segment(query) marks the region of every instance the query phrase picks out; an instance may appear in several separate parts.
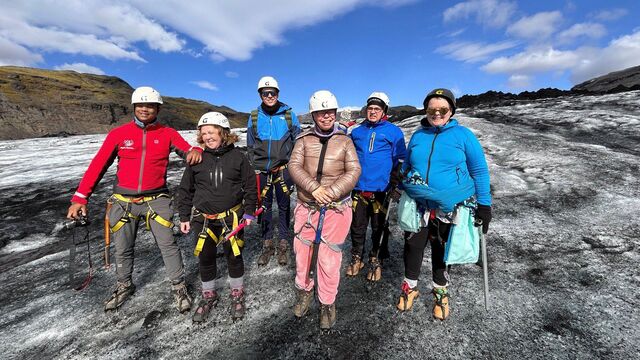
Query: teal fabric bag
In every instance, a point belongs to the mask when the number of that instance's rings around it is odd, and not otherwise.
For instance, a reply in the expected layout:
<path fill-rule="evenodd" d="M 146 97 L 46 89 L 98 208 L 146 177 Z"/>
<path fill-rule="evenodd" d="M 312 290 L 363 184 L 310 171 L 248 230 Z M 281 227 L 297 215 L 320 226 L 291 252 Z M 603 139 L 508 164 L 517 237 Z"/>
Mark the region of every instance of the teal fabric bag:
<path fill-rule="evenodd" d="M 401 229 L 405 231 L 416 233 L 420 230 L 420 221 L 421 215 L 418 209 L 416 201 L 408 195 L 406 191 L 402 193 L 402 194 L 399 200 L 398 207 L 398 223 Z"/>
<path fill-rule="evenodd" d="M 444 261 L 447 265 L 458 264 L 464 264 L 477 263 L 479 256 L 479 227 L 474 227 L 474 218 L 469 207 L 465 206 L 459 206 L 457 210 L 457 224 L 452 225 L 450 231 L 448 240 L 445 245 L 445 250 Z"/>

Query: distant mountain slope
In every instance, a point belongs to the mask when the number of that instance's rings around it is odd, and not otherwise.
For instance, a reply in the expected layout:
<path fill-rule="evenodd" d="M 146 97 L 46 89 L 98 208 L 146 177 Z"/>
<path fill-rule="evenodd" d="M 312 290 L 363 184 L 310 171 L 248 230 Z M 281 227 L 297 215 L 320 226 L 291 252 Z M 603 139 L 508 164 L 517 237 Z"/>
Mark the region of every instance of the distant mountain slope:
<path fill-rule="evenodd" d="M 59 71 L 7 66 L 0 66 L 0 140 L 73 134 L 105 133 L 116 126 L 130 121 L 132 117 L 130 98 L 133 88 L 118 77 L 78 73 L 73 71 Z M 223 106 L 217 106 L 201 101 L 163 96 L 164 104 L 159 116 L 162 122 L 178 129 L 193 129 L 200 116 L 207 111 L 220 111 L 230 118 L 233 127 L 245 127 L 248 115 Z"/>
<path fill-rule="evenodd" d="M 614 72 L 598 77 L 589 80 L 575 86 L 570 90 L 575 91 L 598 92 L 618 92 L 634 90 L 640 90 L 640 66 L 637 66 Z"/>
<path fill-rule="evenodd" d="M 561 90 L 553 88 L 545 88 L 534 91 L 525 91 L 518 94 L 506 93 L 491 90 L 481 94 L 475 95 L 466 95 L 462 96 L 458 99 L 457 104 L 460 108 L 505 106 L 518 104 L 524 102 L 528 102 L 539 99 L 554 98 L 566 96 L 583 95 L 593 95 L 617 93 L 636 90 L 640 90 L 640 65 L 623 70 L 607 74 L 584 82 L 575 86 L 570 90 Z"/>

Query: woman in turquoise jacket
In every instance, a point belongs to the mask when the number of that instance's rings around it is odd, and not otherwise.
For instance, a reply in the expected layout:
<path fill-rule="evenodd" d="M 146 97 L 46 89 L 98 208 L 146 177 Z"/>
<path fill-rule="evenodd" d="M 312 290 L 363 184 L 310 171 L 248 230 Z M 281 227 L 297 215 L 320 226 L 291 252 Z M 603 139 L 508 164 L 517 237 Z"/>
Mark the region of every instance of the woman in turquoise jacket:
<path fill-rule="evenodd" d="M 407 148 L 407 157 L 405 161 L 403 171 L 406 175 L 402 185 L 409 196 L 416 200 L 419 208 L 425 210 L 419 233 L 406 233 L 404 251 L 405 275 L 402 285 L 402 292 L 397 306 L 400 311 L 409 310 L 418 294 L 417 283 L 423 256 L 427 241 L 431 244 L 434 306 L 432 316 L 443 321 L 449 314 L 448 276 L 444 259 L 444 245 L 448 239 L 451 222 L 456 206 L 467 200 L 476 203 L 475 217 L 483 222 L 483 232 L 486 233 L 491 219 L 491 201 L 489 173 L 482 147 L 473 133 L 452 118 L 456 109 L 455 98 L 450 90 L 438 88 L 428 94 L 423 103 L 427 115 L 421 122 L 422 128 L 414 133 Z"/>

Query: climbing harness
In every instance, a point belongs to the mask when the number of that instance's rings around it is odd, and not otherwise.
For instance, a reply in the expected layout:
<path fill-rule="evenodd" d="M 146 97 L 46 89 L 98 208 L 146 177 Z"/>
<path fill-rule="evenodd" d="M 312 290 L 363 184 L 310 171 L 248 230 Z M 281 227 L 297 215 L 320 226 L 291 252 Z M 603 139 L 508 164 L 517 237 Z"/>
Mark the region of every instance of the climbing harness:
<path fill-rule="evenodd" d="M 74 288 L 75 291 L 80 291 L 84 289 L 91 283 L 94 273 L 93 265 L 91 257 L 89 237 L 89 230 L 90 229 L 86 228 L 86 232 L 84 237 L 82 241 L 87 243 L 87 247 L 88 265 L 88 274 L 87 276 L 80 285 Z M 76 228 L 74 226 L 72 236 L 72 243 L 70 247 L 69 262 L 69 282 L 72 287 L 74 282 L 75 268 L 75 264 L 76 238 Z"/>
<path fill-rule="evenodd" d="M 198 257 L 208 236 L 215 242 L 216 246 L 224 242 L 225 240 L 225 234 L 233 229 L 237 228 L 239 223 L 237 211 L 241 209 L 241 203 L 228 210 L 215 214 L 209 214 L 203 213 L 194 208 L 192 210 L 192 219 L 200 215 L 204 218 L 202 231 L 199 234 L 197 244 L 194 250 L 194 255 Z M 244 241 L 238 238 L 234 235 L 228 239 L 230 243 L 233 253 L 236 257 L 240 255 L 240 248 L 244 246 Z M 214 221 L 218 219 L 223 226 L 222 233 L 217 237 L 208 225 L 210 221 Z M 228 216 L 233 216 L 232 225 L 231 230 L 227 225 L 225 218 Z"/>
<path fill-rule="evenodd" d="M 156 199 L 163 197 L 171 198 L 168 194 L 163 193 L 158 195 L 148 196 L 134 197 L 117 194 L 113 194 L 109 201 L 118 200 L 116 203 L 124 210 L 123 216 L 119 219 L 115 225 L 110 228 L 111 233 L 115 233 L 127 223 L 137 219 L 137 217 L 131 213 L 131 205 L 134 204 L 139 205 L 146 204 L 148 208 L 146 214 L 140 216 L 140 218 L 145 220 L 147 230 L 151 230 L 151 220 L 155 221 L 161 225 L 170 228 L 174 226 L 173 222 L 165 219 L 155 212 L 151 206 L 150 202 Z M 125 207 L 120 203 L 126 203 Z"/>
<path fill-rule="evenodd" d="M 379 200 L 375 199 L 375 195 L 374 192 L 367 192 L 361 191 L 363 192 L 358 192 L 354 193 L 353 198 L 352 208 L 355 213 L 358 204 L 361 203 L 365 206 L 372 205 L 374 214 L 379 214 L 381 211 L 386 214 L 387 210 Z M 386 197 L 385 200 L 386 203 Z"/>
<path fill-rule="evenodd" d="M 318 228 L 312 224 L 312 219 L 315 213 L 320 211 L 323 208 L 314 203 L 299 203 L 304 207 L 308 209 L 307 220 L 298 230 L 294 229 L 294 237 L 301 241 L 304 245 L 310 246 L 315 245 L 315 238 L 319 237 L 318 241 L 323 242 L 331 249 L 336 252 L 342 252 L 343 248 L 345 244 L 338 245 L 327 241 L 322 235 L 318 235 Z M 350 197 L 338 202 L 333 202 L 323 207 L 327 210 L 332 210 L 338 213 L 342 213 L 344 205 L 350 201 Z M 301 234 L 304 229 L 311 229 L 316 234 L 314 239 L 305 239 Z"/>
<path fill-rule="evenodd" d="M 287 168 L 287 164 L 278 167 L 273 169 L 266 175 L 267 179 L 266 185 L 262 190 L 260 194 L 260 199 L 264 198 L 270 190 L 274 184 L 279 184 L 282 190 L 285 195 L 289 195 L 292 191 L 286 183 L 284 176 L 284 170 Z"/>

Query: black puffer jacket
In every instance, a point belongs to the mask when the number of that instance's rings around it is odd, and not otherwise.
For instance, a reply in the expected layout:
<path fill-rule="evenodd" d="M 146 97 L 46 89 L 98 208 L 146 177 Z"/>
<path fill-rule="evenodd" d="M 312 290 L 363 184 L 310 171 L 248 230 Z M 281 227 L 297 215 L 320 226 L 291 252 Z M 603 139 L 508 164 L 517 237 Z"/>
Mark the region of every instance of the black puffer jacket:
<path fill-rule="evenodd" d="M 243 209 L 245 214 L 254 214 L 256 209 L 257 195 L 255 174 L 245 154 L 232 144 L 215 150 L 205 149 L 202 155 L 202 162 L 192 166 L 187 165 L 177 192 L 178 208 L 181 221 L 189 221 L 192 206 L 203 213 L 212 214 L 223 212 L 244 201 Z"/>

